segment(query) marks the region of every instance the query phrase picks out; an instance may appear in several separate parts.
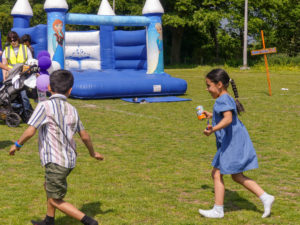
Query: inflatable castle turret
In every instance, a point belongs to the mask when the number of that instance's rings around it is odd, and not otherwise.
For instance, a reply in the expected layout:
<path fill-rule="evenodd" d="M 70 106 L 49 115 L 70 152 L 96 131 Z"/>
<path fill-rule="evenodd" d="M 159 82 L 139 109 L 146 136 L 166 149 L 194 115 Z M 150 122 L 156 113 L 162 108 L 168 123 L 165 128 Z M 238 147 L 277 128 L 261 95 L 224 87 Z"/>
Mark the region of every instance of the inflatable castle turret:
<path fill-rule="evenodd" d="M 47 49 L 47 41 L 45 37 L 47 36 L 47 32 L 46 25 L 41 24 L 34 27 L 29 27 L 30 23 L 30 20 L 33 15 L 33 12 L 28 0 L 17 0 L 11 12 L 11 14 L 13 17 L 13 28 L 12 30 L 18 33 L 19 37 L 21 37 L 25 34 L 29 34 L 31 37 L 31 46 L 35 49 L 34 53 L 35 53 L 34 57 L 37 57 L 38 52 Z"/>
<path fill-rule="evenodd" d="M 33 12 L 28 0 L 17 0 L 17 1 L 13 8 L 11 12 L 11 14 L 13 17 L 13 27 L 16 28 L 28 28 L 30 23 L 30 20 L 33 15 Z"/>
<path fill-rule="evenodd" d="M 100 25 L 100 41 L 102 44 L 100 51 L 101 51 L 101 55 L 105 55 L 108 57 L 106 57 L 102 60 L 102 64 L 101 68 L 104 69 L 112 69 L 113 65 L 113 51 L 112 53 L 113 46 L 112 48 L 113 38 L 112 40 L 113 34 L 114 26 L 102 25 Z M 115 14 L 108 1 L 109 0 L 102 0 L 97 15 L 104 16 L 115 16 Z"/>
<path fill-rule="evenodd" d="M 143 9 L 142 14 L 150 19 L 150 24 L 147 28 L 147 49 L 148 67 L 147 72 L 148 74 L 157 73 L 162 73 L 164 72 L 163 51 L 163 46 L 162 25 L 162 21 L 161 19 L 164 12 L 164 10 L 159 0 L 146 0 L 146 2 Z M 158 51 L 156 50 L 158 47 Z"/>

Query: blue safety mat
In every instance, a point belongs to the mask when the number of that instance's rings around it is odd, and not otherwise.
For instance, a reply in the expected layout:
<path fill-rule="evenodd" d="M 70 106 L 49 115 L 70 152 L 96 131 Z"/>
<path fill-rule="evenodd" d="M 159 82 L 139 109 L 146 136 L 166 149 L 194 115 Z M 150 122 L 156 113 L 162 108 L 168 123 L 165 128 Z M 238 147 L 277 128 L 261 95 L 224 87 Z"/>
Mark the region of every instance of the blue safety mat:
<path fill-rule="evenodd" d="M 187 101 L 191 101 L 191 99 L 187 99 L 181 98 L 174 96 L 165 96 L 163 97 L 148 97 L 130 98 L 121 98 L 121 100 L 134 103 L 148 103 L 165 102 L 170 102 Z"/>

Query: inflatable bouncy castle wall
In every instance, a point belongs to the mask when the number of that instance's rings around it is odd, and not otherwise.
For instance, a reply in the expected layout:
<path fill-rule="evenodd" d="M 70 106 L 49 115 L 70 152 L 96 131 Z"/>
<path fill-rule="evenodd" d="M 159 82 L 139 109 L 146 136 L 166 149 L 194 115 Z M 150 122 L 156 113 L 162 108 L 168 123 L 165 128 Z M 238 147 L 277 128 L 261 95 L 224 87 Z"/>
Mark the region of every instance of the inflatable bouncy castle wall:
<path fill-rule="evenodd" d="M 164 11 L 159 0 L 147 0 L 143 9 L 143 16 L 119 16 L 115 15 L 107 0 L 102 0 L 97 15 L 68 13 L 68 5 L 66 0 L 46 0 L 44 6 L 47 16 L 47 25 L 39 25 L 35 27 L 29 27 L 29 23 L 30 19 L 33 15 L 32 10 L 27 0 L 18 0 L 15 5 L 12 11 L 14 18 L 14 30 L 21 36 L 26 33 L 31 35 L 36 57 L 40 50 L 48 50 L 52 58 L 52 61 L 56 61 L 61 67 L 72 71 L 75 79 L 71 96 L 75 98 L 90 99 L 132 97 L 168 95 L 177 95 L 184 94 L 187 88 L 187 83 L 183 80 L 178 78 L 174 78 L 164 72 L 162 24 L 161 18 Z M 65 31 L 65 24 L 99 26 L 99 30 L 89 31 Z M 123 27 L 121 26 L 140 28 L 134 31 L 116 30 L 115 27 Z"/>

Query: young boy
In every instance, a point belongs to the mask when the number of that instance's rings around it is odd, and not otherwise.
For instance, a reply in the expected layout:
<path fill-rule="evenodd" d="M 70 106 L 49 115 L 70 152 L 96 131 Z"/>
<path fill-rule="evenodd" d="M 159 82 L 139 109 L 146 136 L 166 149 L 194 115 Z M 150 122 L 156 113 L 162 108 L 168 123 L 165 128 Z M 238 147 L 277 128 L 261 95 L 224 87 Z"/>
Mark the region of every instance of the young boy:
<path fill-rule="evenodd" d="M 42 222 L 31 221 L 33 225 L 54 225 L 55 211 L 57 209 L 70 216 L 80 221 L 86 225 L 98 225 L 97 221 L 87 216 L 69 203 L 64 201 L 63 199 L 67 191 L 67 185 L 66 178 L 75 166 L 76 156 L 76 146 L 72 137 L 77 131 L 89 152 L 90 156 L 98 160 L 104 160 L 103 156 L 94 150 L 91 140 L 88 134 L 84 129 L 83 125 L 79 118 L 77 111 L 73 106 L 66 101 L 71 92 L 74 80 L 73 76 L 70 71 L 63 70 L 59 70 L 52 73 L 50 77 L 50 82 L 49 91 L 53 94 L 49 99 L 38 104 L 28 123 L 29 127 L 25 131 L 20 138 L 11 148 L 9 154 L 14 155 L 16 151 L 20 149 L 25 142 L 35 135 L 37 128 L 39 131 L 39 152 L 42 165 L 45 167 L 45 189 L 47 196 L 47 212 L 46 217 Z"/>

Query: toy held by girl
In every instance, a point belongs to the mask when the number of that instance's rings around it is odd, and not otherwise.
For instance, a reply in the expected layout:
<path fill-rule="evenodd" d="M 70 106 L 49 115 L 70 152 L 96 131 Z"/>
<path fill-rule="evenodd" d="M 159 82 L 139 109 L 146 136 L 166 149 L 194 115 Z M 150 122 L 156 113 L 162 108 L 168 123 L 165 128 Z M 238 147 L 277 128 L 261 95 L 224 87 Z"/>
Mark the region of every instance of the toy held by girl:
<path fill-rule="evenodd" d="M 238 118 L 238 114 L 244 110 L 243 106 L 238 100 L 238 93 L 235 83 L 223 69 L 214 69 L 206 75 L 206 80 L 207 90 L 216 101 L 213 108 L 213 113 L 203 111 L 207 118 L 212 118 L 212 125 L 208 125 L 206 129 L 202 132 L 207 136 L 215 133 L 216 138 L 217 152 L 214 157 L 212 163 L 213 168 L 212 173 L 212 177 L 214 182 L 215 200 L 214 208 L 207 210 L 199 209 L 199 212 L 202 216 L 210 218 L 224 218 L 224 211 L 223 207 L 225 190 L 223 179 L 223 175 L 227 174 L 231 174 L 232 179 L 243 186 L 261 199 L 264 207 L 264 211 L 262 218 L 268 217 L 271 212 L 271 208 L 275 198 L 267 193 L 253 180 L 245 176 L 242 172 L 253 169 L 258 168 L 257 156 L 254 148 L 246 128 Z M 231 84 L 235 97 L 236 101 L 228 94 L 227 87 Z"/>

